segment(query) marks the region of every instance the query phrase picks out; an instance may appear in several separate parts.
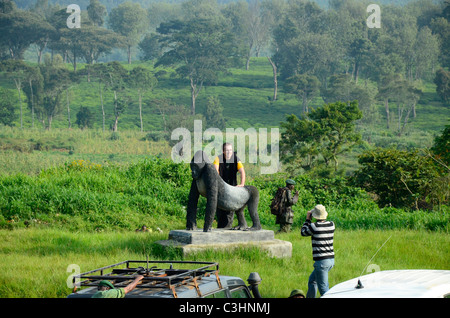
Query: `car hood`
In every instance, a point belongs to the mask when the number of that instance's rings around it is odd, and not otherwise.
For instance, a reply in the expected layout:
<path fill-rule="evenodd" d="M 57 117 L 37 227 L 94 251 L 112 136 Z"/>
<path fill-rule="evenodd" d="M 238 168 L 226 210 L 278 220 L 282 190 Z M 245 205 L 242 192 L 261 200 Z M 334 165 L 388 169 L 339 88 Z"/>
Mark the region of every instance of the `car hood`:
<path fill-rule="evenodd" d="M 388 271 L 380 271 L 369 274 L 343 282 L 332 287 L 322 298 L 440 298 L 450 294 L 450 270 L 390 270 Z M 356 288 L 357 284 L 359 279 L 363 288 Z"/>

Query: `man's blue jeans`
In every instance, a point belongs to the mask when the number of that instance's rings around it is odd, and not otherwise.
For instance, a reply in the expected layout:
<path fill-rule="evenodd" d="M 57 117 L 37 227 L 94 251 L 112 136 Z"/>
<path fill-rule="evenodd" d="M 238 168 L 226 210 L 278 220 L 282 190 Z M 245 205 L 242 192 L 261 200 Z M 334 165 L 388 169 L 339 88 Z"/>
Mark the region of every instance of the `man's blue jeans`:
<path fill-rule="evenodd" d="M 306 297 L 309 298 L 315 298 L 317 293 L 317 288 L 322 296 L 329 290 L 328 277 L 328 272 L 333 268 L 334 264 L 334 258 L 331 259 L 327 259 L 315 261 L 314 265 L 314 269 L 309 278 L 308 285 L 308 289 Z"/>

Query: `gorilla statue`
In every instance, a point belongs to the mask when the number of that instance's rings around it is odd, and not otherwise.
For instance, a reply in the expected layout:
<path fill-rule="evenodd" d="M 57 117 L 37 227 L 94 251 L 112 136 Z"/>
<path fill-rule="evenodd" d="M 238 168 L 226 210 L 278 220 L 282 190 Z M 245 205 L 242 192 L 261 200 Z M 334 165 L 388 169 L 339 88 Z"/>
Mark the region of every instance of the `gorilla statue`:
<path fill-rule="evenodd" d="M 205 214 L 205 219 L 203 231 L 206 232 L 211 231 L 212 224 L 214 220 L 217 208 L 236 213 L 238 220 L 238 226 L 232 229 L 245 230 L 261 230 L 261 225 L 257 211 L 259 200 L 259 192 L 256 187 L 252 186 L 237 187 L 229 185 L 223 181 L 210 161 L 204 152 L 200 150 L 196 152 L 190 163 L 191 171 L 193 180 L 192 181 L 189 195 L 186 220 L 186 230 L 196 230 L 196 220 L 198 200 L 200 195 L 207 198 Z M 244 215 L 244 209 L 247 205 L 253 223 L 252 227 L 248 228 Z"/>

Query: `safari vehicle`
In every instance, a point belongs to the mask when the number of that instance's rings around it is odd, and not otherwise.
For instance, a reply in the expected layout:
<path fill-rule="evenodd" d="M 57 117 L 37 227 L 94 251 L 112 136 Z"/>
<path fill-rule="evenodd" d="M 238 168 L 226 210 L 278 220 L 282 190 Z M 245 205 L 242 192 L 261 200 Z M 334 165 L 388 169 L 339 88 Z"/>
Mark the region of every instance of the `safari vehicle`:
<path fill-rule="evenodd" d="M 239 277 L 219 275 L 219 264 L 214 262 L 174 261 L 151 261 L 128 260 L 93 270 L 73 276 L 74 290 L 67 298 L 90 298 L 97 290 L 99 281 L 108 280 L 117 288 L 124 287 L 133 281 L 136 275 L 144 275 L 143 279 L 137 287 L 126 295 L 127 298 L 252 298 L 252 293 L 255 298 L 261 298 L 257 287 L 261 281 L 258 273 L 251 273 L 248 279 L 249 286 Z"/>
<path fill-rule="evenodd" d="M 372 273 L 337 284 L 328 290 L 322 297 L 325 298 L 450 298 L 450 270 L 387 270 L 385 271 L 379 271 Z"/>

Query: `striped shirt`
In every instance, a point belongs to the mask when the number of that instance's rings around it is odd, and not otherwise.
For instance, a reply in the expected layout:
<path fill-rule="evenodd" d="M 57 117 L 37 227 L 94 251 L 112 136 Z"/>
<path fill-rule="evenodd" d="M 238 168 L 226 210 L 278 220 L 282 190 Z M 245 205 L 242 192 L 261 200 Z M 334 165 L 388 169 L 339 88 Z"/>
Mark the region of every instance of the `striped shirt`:
<path fill-rule="evenodd" d="M 311 236 L 312 248 L 313 260 L 316 261 L 324 259 L 334 258 L 334 253 L 333 242 L 335 227 L 334 223 L 332 221 L 316 222 L 312 224 L 310 220 L 306 220 L 301 229 L 301 236 Z"/>

